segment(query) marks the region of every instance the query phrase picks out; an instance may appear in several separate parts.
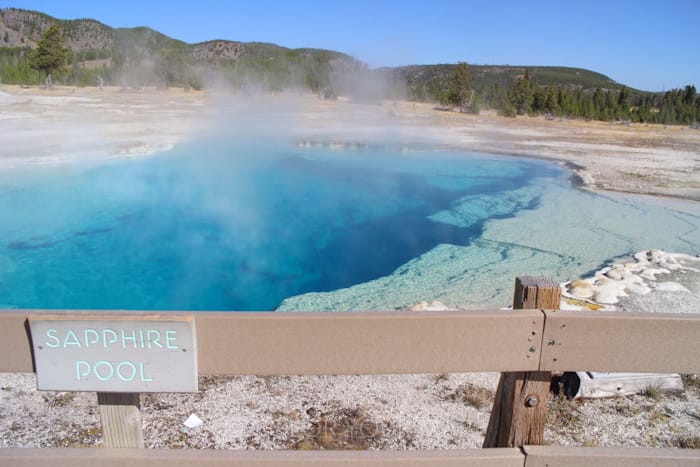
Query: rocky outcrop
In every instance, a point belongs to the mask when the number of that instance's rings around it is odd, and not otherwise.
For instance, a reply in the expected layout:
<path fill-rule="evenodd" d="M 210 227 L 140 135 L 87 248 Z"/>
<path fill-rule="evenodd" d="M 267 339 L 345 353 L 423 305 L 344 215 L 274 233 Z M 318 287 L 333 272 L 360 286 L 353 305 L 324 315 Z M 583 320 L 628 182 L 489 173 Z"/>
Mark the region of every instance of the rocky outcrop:
<path fill-rule="evenodd" d="M 616 304 L 622 299 L 631 295 L 646 295 L 654 291 L 687 294 L 691 293 L 686 286 L 672 280 L 660 281 L 657 276 L 670 275 L 674 272 L 681 272 L 685 274 L 700 273 L 700 258 L 691 255 L 668 253 L 658 250 L 650 250 L 640 252 L 634 255 L 635 262 L 618 263 L 610 265 L 598 271 L 591 277 L 575 280 L 562 284 L 563 294 L 562 307 L 566 308 L 581 309 L 581 308 L 596 309 L 602 308 L 612 310 L 616 309 Z"/>
<path fill-rule="evenodd" d="M 193 59 L 197 61 L 211 61 L 216 59 L 235 60 L 242 56 L 245 52 L 245 48 L 243 44 L 239 42 L 220 40 L 210 41 L 193 45 L 192 54 Z"/>
<path fill-rule="evenodd" d="M 98 21 L 90 19 L 66 20 L 60 20 L 38 12 L 9 8 L 0 10 L 0 47 L 35 47 L 45 29 L 57 23 L 61 24 L 68 47 L 75 51 L 90 49 L 108 49 L 114 46 L 114 30 Z"/>

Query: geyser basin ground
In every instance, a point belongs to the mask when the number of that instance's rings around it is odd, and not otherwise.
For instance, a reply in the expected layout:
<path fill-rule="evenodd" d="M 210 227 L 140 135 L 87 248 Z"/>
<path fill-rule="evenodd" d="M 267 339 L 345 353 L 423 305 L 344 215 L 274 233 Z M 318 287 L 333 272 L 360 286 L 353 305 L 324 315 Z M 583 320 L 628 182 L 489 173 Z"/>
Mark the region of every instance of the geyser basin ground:
<path fill-rule="evenodd" d="M 264 310 L 277 308 L 306 310 L 399 308 L 420 300 L 438 299 L 450 305 L 472 307 L 509 305 L 514 277 L 519 274 L 545 274 L 563 281 L 595 269 L 611 258 L 651 247 L 694 254 L 700 251 L 700 210 L 696 205 L 636 197 L 598 195 L 571 187 L 567 172 L 548 162 L 473 154 L 377 147 L 358 150 L 327 146 L 306 149 L 285 143 L 257 144 L 221 140 L 188 144 L 154 157 L 113 162 L 95 167 L 43 168 L 39 173 L 0 181 L 0 306 L 31 308 L 220 310 Z"/>

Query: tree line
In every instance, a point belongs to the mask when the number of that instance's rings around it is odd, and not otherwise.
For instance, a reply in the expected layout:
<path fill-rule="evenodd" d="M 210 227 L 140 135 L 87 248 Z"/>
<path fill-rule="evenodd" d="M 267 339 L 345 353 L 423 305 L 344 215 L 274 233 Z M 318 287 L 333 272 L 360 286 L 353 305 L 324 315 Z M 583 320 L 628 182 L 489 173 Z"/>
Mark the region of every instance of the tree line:
<path fill-rule="evenodd" d="M 511 81 L 486 83 L 477 88 L 472 85 L 470 66 L 465 63 L 461 63 L 429 82 L 413 82 L 410 77 L 384 90 L 384 95 L 375 98 L 405 98 L 418 101 L 437 101 L 444 107 L 456 108 L 463 112 L 479 113 L 482 107 L 494 109 L 504 116 L 533 115 L 598 120 L 697 125 L 700 118 L 700 98 L 692 85 L 658 94 L 627 89 L 587 88 L 581 85 L 539 84 L 529 71 Z M 134 80 L 143 83 L 159 83 L 166 86 L 202 87 L 195 65 L 186 50 L 181 47 L 165 47 L 149 57 L 150 67 L 144 68 L 138 65 L 144 61 L 139 48 L 73 52 L 66 47 L 60 26 L 56 24 L 46 29 L 36 48 L 0 48 L 0 79 L 7 83 L 22 84 L 39 84 L 43 79 L 49 87 L 54 79 L 75 85 L 117 84 L 127 74 Z M 290 85 L 302 86 L 324 97 L 333 97 L 340 92 L 353 93 L 353 74 L 367 75 L 368 71 L 347 69 L 334 74 L 329 65 L 330 58 L 316 54 L 310 57 L 291 54 L 286 60 L 264 60 L 257 57 L 242 57 L 234 62 L 209 63 L 210 69 L 215 68 L 233 84 L 260 83 L 268 90 L 279 91 Z M 82 66 L 85 60 L 107 59 L 109 63 L 90 68 Z"/>
<path fill-rule="evenodd" d="M 682 89 L 673 89 L 661 94 L 632 92 L 626 86 L 618 90 L 597 88 L 592 90 L 585 90 L 581 88 L 569 88 L 550 86 L 540 86 L 527 72 L 507 90 L 491 90 L 490 97 L 494 107 L 505 115 L 538 115 L 545 114 L 570 118 L 577 118 L 607 121 L 624 120 L 641 123 L 690 124 L 697 122 L 700 117 L 700 100 L 693 85 L 689 85 Z"/>
<path fill-rule="evenodd" d="M 407 82 L 408 98 L 419 101 L 434 100 L 446 105 L 465 111 L 478 113 L 482 107 L 494 109 L 504 116 L 533 115 L 607 121 L 627 121 L 641 123 L 685 124 L 696 125 L 700 120 L 700 99 L 693 84 L 680 89 L 674 89 L 661 93 L 633 91 L 623 86 L 620 90 L 601 88 L 587 89 L 582 86 L 540 85 L 527 71 L 508 85 L 494 82 L 477 89 L 471 88 L 468 64 L 460 63 L 448 78 L 434 81 L 428 85 Z M 469 95 L 469 106 L 465 104 Z"/>

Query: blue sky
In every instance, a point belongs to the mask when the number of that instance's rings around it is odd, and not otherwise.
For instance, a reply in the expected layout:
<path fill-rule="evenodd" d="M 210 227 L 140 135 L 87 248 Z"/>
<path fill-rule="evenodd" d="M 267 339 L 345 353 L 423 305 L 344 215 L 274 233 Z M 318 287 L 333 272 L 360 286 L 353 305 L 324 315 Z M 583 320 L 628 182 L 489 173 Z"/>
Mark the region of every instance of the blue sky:
<path fill-rule="evenodd" d="M 146 0 L 80 1 L 0 0 L 0 6 L 38 10 L 62 19 L 93 18 L 114 27 L 149 26 L 172 37 L 192 43 L 216 38 L 233 40 L 270 42 L 289 47 L 317 47 L 341 51 L 352 55 L 372 66 L 466 62 L 474 64 L 554 65 L 586 68 L 605 74 L 617 81 L 639 89 L 656 91 L 700 83 L 700 0 L 539 1 L 477 0 L 335 0 L 153 1 Z"/>

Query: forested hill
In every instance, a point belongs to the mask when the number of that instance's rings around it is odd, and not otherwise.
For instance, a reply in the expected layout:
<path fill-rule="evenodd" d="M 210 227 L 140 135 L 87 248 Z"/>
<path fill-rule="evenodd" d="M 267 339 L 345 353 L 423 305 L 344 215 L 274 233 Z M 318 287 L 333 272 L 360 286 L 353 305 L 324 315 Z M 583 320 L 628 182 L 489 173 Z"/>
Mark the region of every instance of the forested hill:
<path fill-rule="evenodd" d="M 602 74 L 580 68 L 541 66 L 506 66 L 484 65 L 470 65 L 471 81 L 473 86 L 480 89 L 496 85 L 506 87 L 525 75 L 526 72 L 542 86 L 560 86 L 572 88 L 591 89 L 601 88 L 619 90 L 623 85 Z M 415 65 L 381 69 L 409 83 L 415 92 L 420 92 L 420 87 L 424 87 L 427 91 L 437 83 L 447 83 L 455 71 L 457 64 L 440 64 L 436 65 Z"/>
<path fill-rule="evenodd" d="M 370 70 L 364 63 L 344 53 L 316 48 L 293 49 L 265 43 L 232 41 L 222 39 L 193 44 L 174 39 L 147 27 L 113 28 L 92 19 L 61 20 L 39 12 L 7 8 L 0 10 L 0 82 L 11 84 L 40 84 L 50 74 L 55 82 L 72 85 L 95 85 L 99 83 L 131 87 L 154 86 L 176 86 L 200 88 L 216 81 L 246 91 L 276 91 L 295 88 L 309 90 L 325 98 L 335 98 L 338 94 L 364 100 L 392 98 L 439 102 L 443 107 L 478 113 L 484 107 L 495 109 L 504 115 L 543 114 L 576 118 L 695 124 L 700 118 L 700 100 L 693 86 L 668 91 L 663 94 L 631 89 L 601 74 L 583 69 L 563 67 L 474 65 L 458 64 L 417 65 Z M 60 43 L 60 66 L 37 64 L 38 47 L 48 30 L 58 24 Z"/>
<path fill-rule="evenodd" d="M 124 28 L 113 28 L 91 19 L 60 20 L 39 12 L 9 8 L 0 10 L 0 79 L 6 83 L 42 83 L 44 78 L 40 72 L 31 68 L 27 58 L 30 50 L 35 49 L 45 31 L 54 24 L 60 25 L 66 45 L 69 49 L 67 63 L 56 80 L 77 85 L 95 85 L 98 76 L 107 84 L 132 86 L 155 85 L 200 87 L 207 79 L 215 76 L 239 87 L 253 86 L 269 90 L 275 90 L 293 86 L 308 87 L 315 91 L 322 91 L 330 86 L 330 71 L 347 72 L 366 69 L 366 65 L 346 54 L 322 49 L 291 49 L 267 43 L 248 43 L 225 40 L 213 40 L 196 44 L 188 44 L 146 27 Z"/>
<path fill-rule="evenodd" d="M 5 58 L 13 52 L 19 55 L 28 48 L 35 48 L 45 30 L 53 24 L 61 24 L 67 47 L 71 49 L 70 64 L 74 69 L 70 78 L 83 82 L 78 84 L 94 84 L 94 71 L 81 73 L 80 69 L 101 71 L 108 82 L 116 81 L 120 70 L 131 67 L 136 75 L 140 66 L 160 67 L 165 76 L 147 76 L 146 70 L 141 70 L 140 79 L 166 79 L 177 85 L 196 76 L 188 76 L 187 69 L 203 64 L 218 65 L 234 82 L 237 75 L 226 67 L 235 64 L 241 81 L 245 78 L 263 74 L 269 75 L 261 83 L 271 86 L 283 85 L 295 80 L 310 87 L 318 87 L 325 77 L 312 75 L 338 70 L 351 71 L 368 71 L 365 65 L 346 54 L 320 49 L 290 49 L 272 44 L 238 42 L 226 40 L 214 40 L 198 44 L 187 44 L 146 27 L 114 29 L 93 19 L 60 20 L 39 12 L 8 8 L 0 11 L 0 47 Z M 408 83 L 409 92 L 417 96 L 436 94 L 435 89 L 444 87 L 457 65 L 420 65 L 374 70 L 371 74 L 390 78 L 389 82 L 396 87 L 393 92 L 403 92 Z M 571 87 L 620 89 L 620 85 L 603 75 L 586 70 L 560 67 L 528 67 L 530 72 L 540 84 Z M 472 83 L 475 88 L 484 88 L 496 84 L 506 88 L 527 70 L 522 66 L 471 66 Z M 24 76 L 15 77 L 41 79 L 38 72 L 32 73 L 28 67 Z M 3 82 L 18 81 L 4 72 Z"/>

